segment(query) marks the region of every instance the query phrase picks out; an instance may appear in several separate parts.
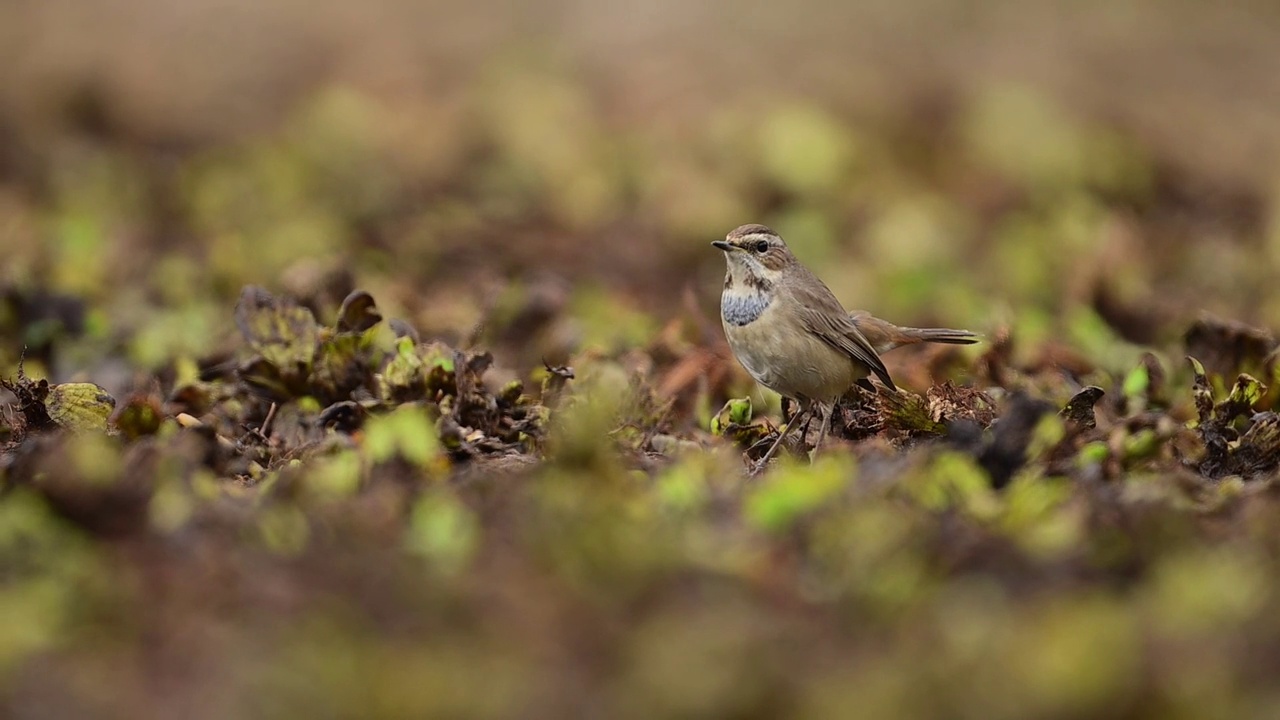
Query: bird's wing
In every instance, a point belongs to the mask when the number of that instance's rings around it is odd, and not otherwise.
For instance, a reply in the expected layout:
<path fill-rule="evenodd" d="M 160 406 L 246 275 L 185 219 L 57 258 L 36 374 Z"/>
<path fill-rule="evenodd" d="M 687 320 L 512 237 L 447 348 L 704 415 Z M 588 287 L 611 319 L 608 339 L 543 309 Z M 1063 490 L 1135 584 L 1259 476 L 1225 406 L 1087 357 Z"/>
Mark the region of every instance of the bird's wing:
<path fill-rule="evenodd" d="M 867 366 L 886 386 L 893 390 L 897 389 L 882 361 L 866 337 L 843 315 L 835 316 L 805 307 L 801 312 L 801 317 L 807 329 L 828 344 Z"/>
<path fill-rule="evenodd" d="M 851 320 L 847 313 L 827 287 L 814 277 L 814 283 L 797 283 L 799 287 L 793 288 L 801 306 L 800 317 L 806 328 L 828 344 L 867 366 L 891 390 L 897 389 L 874 347 Z"/>
<path fill-rule="evenodd" d="M 877 353 L 885 353 L 902 345 L 901 339 L 895 336 L 896 326 L 872 316 L 866 311 L 856 311 L 849 314 L 849 319 L 868 340 Z"/>

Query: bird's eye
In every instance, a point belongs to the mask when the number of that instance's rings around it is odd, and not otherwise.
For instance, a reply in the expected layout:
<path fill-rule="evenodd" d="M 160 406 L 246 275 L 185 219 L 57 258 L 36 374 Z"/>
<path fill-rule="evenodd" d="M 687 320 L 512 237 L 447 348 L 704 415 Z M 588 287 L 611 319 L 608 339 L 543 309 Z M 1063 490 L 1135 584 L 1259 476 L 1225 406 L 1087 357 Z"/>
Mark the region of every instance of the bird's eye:
<path fill-rule="evenodd" d="M 768 251 L 770 246 L 768 242 L 764 240 L 760 240 L 755 244 L 754 248 L 756 252 L 762 254 Z"/>

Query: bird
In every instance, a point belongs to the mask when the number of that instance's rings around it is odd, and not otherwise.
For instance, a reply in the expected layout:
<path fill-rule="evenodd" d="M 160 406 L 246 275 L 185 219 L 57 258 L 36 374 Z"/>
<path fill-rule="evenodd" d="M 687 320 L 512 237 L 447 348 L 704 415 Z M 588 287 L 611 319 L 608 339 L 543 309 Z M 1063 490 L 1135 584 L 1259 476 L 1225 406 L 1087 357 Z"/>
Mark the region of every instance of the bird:
<path fill-rule="evenodd" d="M 758 383 L 800 404 L 808 418 L 805 435 L 816 411 L 822 411 L 822 425 L 810 459 L 828 434 L 836 401 L 855 384 L 873 391 L 872 375 L 891 391 L 898 390 L 879 355 L 902 346 L 917 343 L 973 344 L 980 340 L 976 333 L 958 329 L 901 327 L 862 311 L 848 312 L 825 283 L 800 262 L 777 233 L 761 224 L 745 224 L 710 244 L 723 252 L 727 268 L 721 298 L 721 319 L 726 338 L 735 358 Z M 792 427 L 788 423 L 755 468 L 764 468 Z"/>

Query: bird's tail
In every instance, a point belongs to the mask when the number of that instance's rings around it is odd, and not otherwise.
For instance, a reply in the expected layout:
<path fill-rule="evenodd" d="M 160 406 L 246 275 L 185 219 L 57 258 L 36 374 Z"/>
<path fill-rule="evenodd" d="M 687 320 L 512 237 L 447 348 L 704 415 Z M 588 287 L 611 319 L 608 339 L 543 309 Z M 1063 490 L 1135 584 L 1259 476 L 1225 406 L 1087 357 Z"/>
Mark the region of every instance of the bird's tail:
<path fill-rule="evenodd" d="M 874 317 L 863 310 L 850 315 L 850 319 L 875 349 L 877 353 L 883 353 L 904 345 L 926 342 L 952 344 L 971 344 L 979 342 L 981 336 L 966 330 L 942 328 L 918 328 L 900 327 L 888 322 Z"/>
<path fill-rule="evenodd" d="M 942 328 L 900 328 L 902 335 L 908 338 L 910 342 L 923 342 L 964 345 L 978 343 L 979 335 L 966 330 Z"/>

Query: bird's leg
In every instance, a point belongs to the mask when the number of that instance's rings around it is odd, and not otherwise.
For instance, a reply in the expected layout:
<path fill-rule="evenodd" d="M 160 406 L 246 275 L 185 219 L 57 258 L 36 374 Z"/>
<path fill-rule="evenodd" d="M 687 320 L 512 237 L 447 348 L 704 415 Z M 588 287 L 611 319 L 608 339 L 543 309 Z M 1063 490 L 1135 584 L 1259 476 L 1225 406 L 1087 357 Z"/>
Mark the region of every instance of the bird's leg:
<path fill-rule="evenodd" d="M 811 404 L 808 408 L 808 413 L 806 417 L 805 422 L 801 430 L 801 440 L 802 446 L 807 440 L 808 433 L 814 418 L 814 413 L 812 410 L 813 406 Z"/>
<path fill-rule="evenodd" d="M 834 412 L 835 406 L 835 402 L 822 406 L 823 418 L 819 436 L 817 441 L 810 453 L 810 461 L 812 463 L 817 453 L 829 430 L 831 418 Z"/>
<path fill-rule="evenodd" d="M 766 453 L 752 468 L 751 474 L 754 474 L 762 470 L 775 453 L 782 442 L 795 425 L 799 414 L 807 413 L 807 422 L 812 422 L 812 408 L 806 408 L 799 413 L 779 431 L 779 436 L 769 448 Z M 805 430 L 807 431 L 808 425 L 806 424 Z"/>

